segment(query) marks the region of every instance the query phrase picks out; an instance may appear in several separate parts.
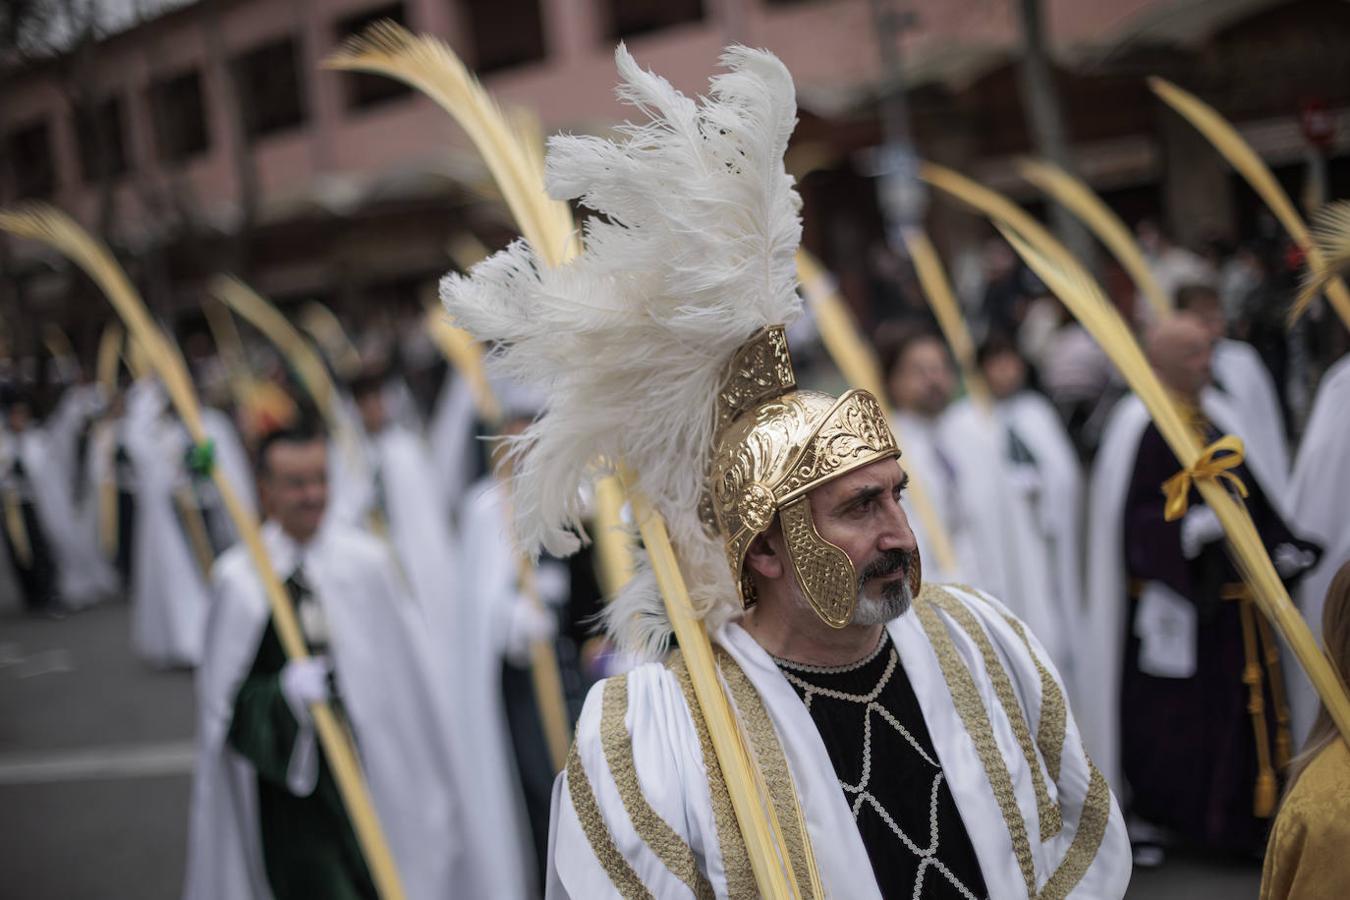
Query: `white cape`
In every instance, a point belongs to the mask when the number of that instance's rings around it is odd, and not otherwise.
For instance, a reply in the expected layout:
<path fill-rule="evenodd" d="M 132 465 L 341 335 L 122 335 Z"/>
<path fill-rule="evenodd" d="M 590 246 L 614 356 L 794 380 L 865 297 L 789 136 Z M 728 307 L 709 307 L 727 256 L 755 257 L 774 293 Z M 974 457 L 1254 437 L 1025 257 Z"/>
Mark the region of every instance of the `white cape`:
<path fill-rule="evenodd" d="M 1072 611 L 1063 610 L 1054 595 L 1049 549 L 1039 534 L 1034 513 L 1026 499 L 1014 487 L 1004 455 L 1007 434 L 993 417 L 968 404 L 955 404 L 934 422 L 905 412 L 895 415 L 903 468 L 923 484 L 951 540 L 957 564 L 956 571 L 944 571 L 938 563 L 922 521 L 908 501 L 905 505 L 908 519 L 918 541 L 927 582 L 948 582 L 968 584 L 999 597 L 1029 626 L 1061 668 L 1070 668 L 1070 639 L 1074 626 Z M 938 443 L 954 471 L 954 478 L 948 478 L 937 451 Z"/>
<path fill-rule="evenodd" d="M 1350 354 L 1329 368 L 1320 383 L 1294 466 L 1289 499 L 1290 518 L 1301 536 L 1321 544 L 1325 552 L 1319 564 L 1306 575 L 1299 587 L 1300 608 L 1315 637 L 1321 642 L 1323 610 L 1327 588 L 1339 567 L 1350 559 L 1350 417 Z M 1295 743 L 1299 745 L 1313 721 L 1319 700 L 1301 670 L 1290 681 Z"/>
<path fill-rule="evenodd" d="M 1221 384 L 1240 420 L 1241 432 L 1249 454 L 1263 458 L 1267 469 L 1262 483 L 1268 488 L 1270 501 L 1278 509 L 1286 512 L 1285 503 L 1290 474 L 1290 458 L 1282 413 L 1274 381 L 1259 354 L 1249 343 L 1222 338 L 1214 347 L 1212 366 L 1215 379 Z"/>
<path fill-rule="evenodd" d="M 516 602 L 519 563 L 514 554 L 510 528 L 503 501 L 503 486 L 491 475 L 478 482 L 469 492 L 460 515 L 463 578 L 457 618 L 461 625 L 452 653 L 462 715 L 473 725 L 474 757 L 481 760 L 478 808 L 482 810 L 481 826 L 500 845 L 503 865 L 523 885 L 532 883 L 536 867 L 532 836 L 528 830 L 515 753 L 505 713 L 501 677 L 512 605 Z"/>
<path fill-rule="evenodd" d="M 1040 488 L 1034 507 L 1041 530 L 1048 538 L 1054 588 L 1061 609 L 1074 634 L 1079 626 L 1082 607 L 1082 560 L 1084 513 L 1084 476 L 1077 454 L 1061 420 L 1053 406 L 1043 395 L 1030 391 L 1023 391 L 996 405 L 996 414 L 1012 428 L 1034 456 L 1040 477 Z"/>
<path fill-rule="evenodd" d="M 447 373 L 428 424 L 427 439 L 433 453 L 433 458 L 445 508 L 457 512 L 461 507 L 475 472 L 478 449 L 476 437 L 477 414 L 472 390 L 467 380 L 452 369 Z"/>
<path fill-rule="evenodd" d="M 430 669 L 420 621 L 400 585 L 391 558 L 378 540 L 339 525 L 328 525 L 304 551 L 305 573 L 328 618 L 337 684 L 361 751 L 361 761 L 379 818 L 409 900 L 492 896 L 464 846 L 472 811 L 465 808 L 444 749 L 445 732 L 432 691 Z M 236 692 L 253 663 L 270 611 L 246 549 L 238 545 L 221 557 L 213 572 L 214 595 L 203 663 L 197 674 L 198 760 L 194 775 L 185 900 L 263 900 L 270 896 L 262 864 L 254 770 L 226 744 Z M 277 572 L 290 573 L 299 563 L 301 551 L 276 525 L 264 526 L 264 542 Z"/>
<path fill-rule="evenodd" d="M 80 514 L 71 488 L 73 483 L 56 463 L 51 438 L 43 428 L 32 428 L 19 435 L 11 435 L 4 453 L 17 452 L 27 474 L 40 527 L 50 551 L 57 579 L 57 589 L 63 605 L 75 609 L 83 608 L 115 594 L 117 587 L 116 573 L 99 551 L 96 532 L 85 527 L 86 521 Z"/>
<path fill-rule="evenodd" d="M 1061 811 L 1064 828 L 1040 841 L 1038 803 L 1030 767 L 993 688 L 979 645 L 946 613 L 937 613 L 959 656 L 971 672 L 999 754 L 1004 761 L 1039 892 L 1060 865 L 1074 859 L 1084 867 L 1081 876 L 1067 885 L 1066 896 L 1078 898 L 1121 898 L 1133 865 L 1121 812 L 1097 775 L 1099 840 L 1094 844 L 1084 814 L 1095 772 L 1084 753 L 1072 713 L 1066 711 L 1059 776 L 1051 779 L 1040 751 L 1032 757 L 1041 770 L 1051 800 Z M 734 622 L 721 629 L 715 638 L 745 673 L 768 714 L 796 790 L 824 890 L 828 896 L 864 900 L 880 897 L 869 859 L 827 751 L 808 710 L 767 653 Z M 623 723 L 629 736 L 638 785 L 651 807 L 689 848 L 718 898 L 728 896 L 726 873 L 698 734 L 676 674 L 661 664 L 646 664 L 627 673 L 627 711 Z M 974 742 L 958 712 L 934 647 L 915 611 L 887 626 L 912 686 L 993 900 L 1025 900 L 1027 890 L 1007 821 Z M 592 689 L 578 724 L 575 750 L 613 844 L 655 897 L 689 896 L 688 888 L 669 870 L 631 822 L 603 744 L 603 682 Z M 1034 637 L 1022 642 L 1005 607 L 982 594 L 944 586 L 945 591 L 974 617 L 1008 672 L 1017 701 L 1034 731 L 1046 711 L 1040 669 L 1062 690 L 1050 659 Z M 550 855 L 549 898 L 598 898 L 618 895 L 572 802 L 567 772 L 555 783 Z M 1085 837 L 1071 853 L 1082 823 Z"/>
<path fill-rule="evenodd" d="M 56 407 L 43 423 L 43 429 L 49 439 L 49 464 L 54 465 L 67 485 L 73 486 L 78 475 L 78 448 L 80 437 L 92 418 L 97 415 L 104 403 L 101 388 L 96 384 L 73 384 L 64 391 Z"/>
<path fill-rule="evenodd" d="M 499 897 L 525 897 L 534 865 L 528 847 L 510 743 L 506 741 L 500 689 L 501 638 L 484 615 L 495 596 L 493 578 L 514 577 L 514 562 L 502 557 L 497 531 L 490 522 L 475 521 L 473 536 L 461 552 L 434 484 L 431 462 L 419 438 L 399 426 L 389 426 L 371 443 L 369 458 L 377 462 L 385 490 L 390 544 L 417 607 L 430 646 L 435 696 L 447 724 L 446 755 L 459 770 L 467 807 L 475 810 L 474 829 L 465 837 L 474 855 L 493 875 L 493 888 Z"/>

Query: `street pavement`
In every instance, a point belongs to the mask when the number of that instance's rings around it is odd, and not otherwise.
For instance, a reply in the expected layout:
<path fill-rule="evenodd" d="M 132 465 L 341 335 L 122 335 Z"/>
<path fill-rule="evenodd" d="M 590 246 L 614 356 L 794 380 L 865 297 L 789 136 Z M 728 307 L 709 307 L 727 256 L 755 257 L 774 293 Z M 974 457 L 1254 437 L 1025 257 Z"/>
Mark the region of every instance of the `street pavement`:
<path fill-rule="evenodd" d="M 180 896 L 184 865 L 194 722 L 192 678 L 188 671 L 160 672 L 141 664 L 130 654 L 128 606 L 116 601 L 59 621 L 0 614 L 0 897 L 23 900 L 171 900 Z M 1258 896 L 1260 865 L 1174 857 L 1162 869 L 1137 872 L 1127 896 L 1133 900 L 1244 900 Z"/>
<path fill-rule="evenodd" d="M 24 900 L 166 900 L 180 896 L 184 864 L 194 725 L 193 683 L 190 671 L 160 672 L 141 664 L 130 652 L 128 606 L 114 601 L 59 621 L 6 615 L 0 627 L 0 896 Z"/>

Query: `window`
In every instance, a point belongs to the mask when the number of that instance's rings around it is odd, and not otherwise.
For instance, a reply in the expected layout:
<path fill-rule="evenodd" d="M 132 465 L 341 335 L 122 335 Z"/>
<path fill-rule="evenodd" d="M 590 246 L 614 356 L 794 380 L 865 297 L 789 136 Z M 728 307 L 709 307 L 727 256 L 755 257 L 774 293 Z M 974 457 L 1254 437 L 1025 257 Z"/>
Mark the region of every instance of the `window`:
<path fill-rule="evenodd" d="M 464 14 L 472 47 L 474 69 L 479 75 L 545 59 L 546 54 L 543 20 L 539 0 L 464 0 Z"/>
<path fill-rule="evenodd" d="M 702 0 L 608 0 L 607 4 L 609 13 L 610 37 L 615 40 L 632 37 L 660 30 L 675 25 L 700 21 L 703 16 Z"/>
<path fill-rule="evenodd" d="M 105 177 L 114 178 L 127 173 L 127 161 L 122 125 L 122 106 L 120 97 L 111 97 L 76 113 L 74 120 L 74 130 L 76 138 L 81 176 L 85 182 L 94 183 Z"/>
<path fill-rule="evenodd" d="M 10 133 L 5 139 L 5 155 L 9 161 L 10 177 L 16 199 L 29 199 L 49 197 L 55 192 L 56 178 L 48 120 L 43 120 L 20 128 Z"/>
<path fill-rule="evenodd" d="M 243 112 L 245 129 L 250 140 L 302 125 L 306 118 L 306 106 L 295 40 L 285 39 L 256 48 L 236 58 L 232 65 L 236 89 Z"/>
<path fill-rule="evenodd" d="M 410 95 L 412 91 L 404 82 L 381 75 L 362 73 L 343 73 L 347 107 L 353 109 L 374 106 L 392 99 Z M 367 12 L 340 20 L 336 27 L 336 36 L 339 43 L 350 37 L 364 32 L 371 24 L 386 19 L 403 25 L 407 24 L 403 2 L 395 2 Z"/>
<path fill-rule="evenodd" d="M 155 82 L 149 88 L 149 97 L 159 158 L 166 162 L 180 162 L 206 151 L 210 144 L 203 99 L 200 72 L 191 71 Z"/>

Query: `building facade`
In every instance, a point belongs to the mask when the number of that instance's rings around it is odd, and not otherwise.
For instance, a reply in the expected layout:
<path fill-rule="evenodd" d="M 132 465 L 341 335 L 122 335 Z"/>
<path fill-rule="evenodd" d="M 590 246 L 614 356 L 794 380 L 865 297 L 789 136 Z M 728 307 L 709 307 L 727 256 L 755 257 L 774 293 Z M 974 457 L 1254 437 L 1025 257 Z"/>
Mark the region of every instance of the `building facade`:
<path fill-rule="evenodd" d="M 180 0 L 161 14 L 45 60 L 10 66 L 0 79 L 0 204 L 40 198 L 60 205 L 119 247 L 152 303 L 165 315 L 197 306 L 207 277 L 232 268 L 281 301 L 324 298 L 357 321 L 386 302 L 412 299 L 451 263 L 447 248 L 464 233 L 492 247 L 511 237 L 510 225 L 467 141 L 446 115 L 426 99 L 386 79 L 325 70 L 321 62 L 352 34 L 385 17 L 446 39 L 505 106 L 532 109 L 546 130 L 602 131 L 626 113 L 614 99 L 613 46 L 624 39 L 639 60 L 689 93 L 703 89 L 721 48 L 732 41 L 769 48 L 785 59 L 798 83 L 802 120 L 791 161 L 803 176 L 808 242 L 832 265 L 865 320 L 873 313 L 866 285 L 867 250 L 882 233 L 864 156 L 881 138 L 877 100 L 903 84 L 918 152 L 961 168 L 1034 205 L 1036 196 L 1013 175 L 1012 161 L 1033 149 L 1018 90 L 1019 3 L 1006 0 L 495 0 Z M 1130 218 L 1159 217 L 1186 241 L 1252 228 L 1257 208 L 1202 140 L 1149 96 L 1142 79 L 1160 73 L 1198 92 L 1235 119 L 1297 192 L 1310 153 L 1328 157 L 1333 196 L 1346 176 L 1341 161 L 1350 146 L 1350 81 L 1342 48 L 1350 34 L 1350 6 L 1339 0 L 1046 0 L 1045 10 L 1069 133 L 1080 171 Z M 89 288 L 33 245 L 9 244 L 3 250 L 0 307 L 12 334 L 36 333 L 23 320 L 47 317 L 70 325 L 81 348 L 91 347 L 103 309 L 93 313 Z M 950 249 L 981 235 L 970 217 L 936 206 L 931 219 L 941 245 Z M 1308 116 L 1320 116 L 1330 135 L 1314 148 L 1305 135 Z M 890 62 L 881 49 L 890 40 L 899 58 Z"/>

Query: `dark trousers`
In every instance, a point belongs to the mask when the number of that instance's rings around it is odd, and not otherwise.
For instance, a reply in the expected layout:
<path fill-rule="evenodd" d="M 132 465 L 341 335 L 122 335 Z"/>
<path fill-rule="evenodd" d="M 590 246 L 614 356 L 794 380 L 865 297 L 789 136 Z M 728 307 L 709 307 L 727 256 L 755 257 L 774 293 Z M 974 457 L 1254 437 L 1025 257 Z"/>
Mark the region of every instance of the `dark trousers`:
<path fill-rule="evenodd" d="M 20 507 L 32 557 L 26 561 L 21 560 L 7 528 L 0 528 L 4 536 L 5 549 L 17 577 L 25 608 L 31 611 L 37 612 L 57 607 L 58 599 L 55 565 L 37 517 L 35 506 L 31 503 L 23 503 Z"/>

